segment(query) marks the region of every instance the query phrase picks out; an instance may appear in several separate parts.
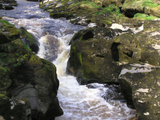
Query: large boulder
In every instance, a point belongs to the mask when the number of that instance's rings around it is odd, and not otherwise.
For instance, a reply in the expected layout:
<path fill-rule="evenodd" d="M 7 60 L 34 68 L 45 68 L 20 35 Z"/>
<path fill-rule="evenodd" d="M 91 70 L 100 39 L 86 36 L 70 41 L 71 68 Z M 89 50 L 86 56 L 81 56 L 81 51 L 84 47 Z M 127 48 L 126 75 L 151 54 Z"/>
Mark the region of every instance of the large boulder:
<path fill-rule="evenodd" d="M 2 0 L 1 3 L 7 3 L 9 5 L 6 5 L 2 6 L 2 8 L 6 10 L 11 10 L 15 8 L 11 6 L 17 6 L 17 4 L 18 6 L 17 1 L 13 0 Z M 1 9 L 1 6 L 0 8 Z"/>
<path fill-rule="evenodd" d="M 137 116 L 139 120 L 144 120 L 144 119 L 148 120 L 155 119 L 153 120 L 158 120 L 160 119 L 158 110 L 159 104 L 159 91 L 159 83 L 160 79 L 159 75 L 160 71 L 159 67 L 160 63 L 160 56 L 159 52 L 160 48 L 160 44 L 159 39 L 160 35 L 159 30 L 159 26 L 160 22 L 158 21 L 145 21 L 144 26 L 144 31 L 141 32 L 134 35 L 134 39 L 138 44 L 139 45 L 134 48 L 138 48 L 136 53 L 135 51 L 137 57 L 137 61 L 133 61 L 132 64 L 128 64 L 124 65 L 118 80 L 121 87 L 122 92 L 126 100 L 129 107 L 134 108 L 135 108 L 137 112 Z M 138 62 L 139 60 L 139 64 L 137 64 Z"/>
<path fill-rule="evenodd" d="M 54 119 L 55 117 L 63 114 L 63 112 L 59 105 L 58 99 L 56 97 L 59 84 L 56 73 L 56 67 L 50 62 L 46 60 L 42 59 L 37 56 L 24 44 L 20 38 L 20 31 L 12 25 L 5 21 L 1 19 L 0 21 L 1 35 L 4 40 L 1 40 L 0 49 L 0 80 L 1 78 L 0 85 L 0 100 L 5 101 L 0 103 L 0 114 L 7 120 L 13 119 L 18 120 L 29 120 L 30 118 L 38 120 L 43 120 L 43 119 L 47 120 Z"/>
<path fill-rule="evenodd" d="M 139 64 L 134 64 L 136 65 L 130 64 L 132 65 L 126 65 L 123 69 L 118 80 L 120 84 L 122 92 L 127 101 L 129 107 L 135 107 L 135 108 L 137 112 L 137 116 L 138 120 L 158 120 L 160 119 L 159 112 L 159 105 L 160 97 L 159 99 L 160 83 L 160 71 L 159 67 L 155 67 L 148 64 L 141 65 Z"/>
<path fill-rule="evenodd" d="M 153 8 L 158 6 L 159 4 L 159 3 L 153 0 L 148 1 L 144 0 L 135 0 L 131 1 L 129 0 L 125 0 L 125 1 L 122 7 L 122 10 L 125 15 L 129 17 L 133 17 L 136 13 L 144 13 L 153 15 L 157 15 L 155 14 L 151 14 L 153 13 L 155 12 L 151 12 L 154 10 L 150 10 Z M 156 9 L 157 13 L 158 12 L 157 10 L 159 9 Z"/>
<path fill-rule="evenodd" d="M 70 57 L 68 61 L 67 68 L 68 73 L 75 75 L 78 79 L 79 84 L 86 84 L 90 82 L 117 82 L 117 78 L 121 70 L 122 66 L 117 63 L 118 60 L 119 62 L 119 55 L 117 46 L 121 43 L 117 41 L 119 40 L 113 40 L 113 38 L 123 33 L 123 31 L 121 30 L 114 30 L 110 28 L 100 28 L 94 27 L 96 28 L 91 28 L 86 30 L 82 30 L 75 34 L 71 41 L 71 48 Z M 126 36 L 123 36 L 122 40 L 123 40 L 128 36 L 126 33 Z"/>

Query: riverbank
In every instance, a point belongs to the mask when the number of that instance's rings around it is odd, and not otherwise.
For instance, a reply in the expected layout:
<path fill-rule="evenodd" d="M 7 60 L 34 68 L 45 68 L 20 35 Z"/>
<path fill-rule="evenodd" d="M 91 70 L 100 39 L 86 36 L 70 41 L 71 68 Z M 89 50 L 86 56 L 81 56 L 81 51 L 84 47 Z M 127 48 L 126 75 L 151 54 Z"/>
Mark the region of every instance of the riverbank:
<path fill-rule="evenodd" d="M 45 9 L 43 10 L 49 12 L 51 17 L 56 18 L 64 17 L 71 20 L 69 21 L 74 24 L 87 25 L 90 23 L 96 23 L 97 26 L 104 27 L 108 27 L 112 25 L 112 23 L 118 23 L 124 25 L 122 26 L 136 27 L 136 28 L 141 26 L 142 22 L 145 20 L 151 20 L 158 19 L 159 15 L 155 13 L 159 12 L 158 11 L 159 3 L 154 1 L 142 0 L 138 3 L 135 1 L 131 2 L 126 0 L 127 1 L 119 1 L 121 0 L 113 1 L 114 0 L 104 1 L 79 1 L 81 2 L 63 0 L 59 1 L 54 0 L 49 2 L 45 0 L 44 4 L 40 3 L 40 8 L 41 8 Z M 145 11 L 142 11 L 139 7 L 139 6 L 143 7 Z M 134 4 L 134 7 L 131 5 Z"/>

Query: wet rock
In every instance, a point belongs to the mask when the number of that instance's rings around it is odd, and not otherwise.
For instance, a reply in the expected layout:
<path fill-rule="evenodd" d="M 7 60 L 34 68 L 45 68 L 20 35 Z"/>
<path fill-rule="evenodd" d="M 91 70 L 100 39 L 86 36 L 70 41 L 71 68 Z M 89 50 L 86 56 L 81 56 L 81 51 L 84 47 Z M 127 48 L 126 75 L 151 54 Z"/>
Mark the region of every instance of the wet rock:
<path fill-rule="evenodd" d="M 17 1 L 14 0 L 3 0 L 4 3 L 13 3 Z"/>
<path fill-rule="evenodd" d="M 125 33 L 132 33 L 128 30 L 129 31 L 123 31 L 119 29 L 115 29 L 100 27 L 92 27 L 94 28 L 85 29 L 87 30 L 82 30 L 76 33 L 71 40 L 70 44 L 71 44 L 77 41 L 83 41 L 88 40 L 93 38 L 102 39 L 106 39 L 110 40 L 108 39 L 113 39 L 113 38 Z"/>
<path fill-rule="evenodd" d="M 46 50 L 45 55 L 45 59 L 46 59 L 52 62 L 52 61 L 56 59 L 58 55 L 58 50 L 60 49 L 58 49 L 60 45 L 60 42 L 59 41 L 55 36 L 47 34 L 47 35 L 42 38 L 43 40 L 44 38 L 43 45 Z"/>
<path fill-rule="evenodd" d="M 121 73 L 118 81 L 119 81 L 121 88 L 125 98 L 126 98 L 128 106 L 131 107 L 135 107 L 135 108 L 137 112 L 137 116 L 138 120 L 145 120 L 143 119 L 149 120 L 153 119 L 156 120 L 160 119 L 159 114 L 159 92 L 160 73 L 159 75 L 160 70 L 159 67 L 149 65 L 149 64 L 142 65 L 138 64 L 132 65 L 132 64 L 124 67 Z"/>
<path fill-rule="evenodd" d="M 39 44 L 36 38 L 25 29 L 25 28 L 22 27 L 20 28 L 21 32 L 21 38 L 22 38 L 24 43 L 28 46 L 29 46 L 29 47 L 33 52 L 37 53 L 39 50 Z"/>
<path fill-rule="evenodd" d="M 35 15 L 26 15 L 25 17 L 28 19 L 39 18 L 43 18 L 41 16 Z"/>
<path fill-rule="evenodd" d="M 4 9 L 2 4 L 0 4 L 0 9 Z"/>
<path fill-rule="evenodd" d="M 68 61 L 67 69 L 69 73 L 74 75 L 77 76 L 78 81 L 80 84 L 84 84 L 88 83 L 92 81 L 101 82 L 117 82 L 116 79 L 119 74 L 121 70 L 121 66 L 120 66 L 115 62 L 117 56 L 113 58 L 113 54 L 117 51 L 113 48 L 116 46 L 112 45 L 113 41 L 108 39 L 116 36 L 115 31 L 109 28 L 91 28 L 87 30 L 78 31 L 72 39 L 72 43 L 71 48 L 70 57 Z M 119 53 L 115 54 L 118 55 L 118 54 Z M 112 34 L 109 33 L 114 33 Z"/>
<path fill-rule="evenodd" d="M 4 42 L 0 44 L 0 80 L 1 78 L 0 85 L 0 114 L 7 120 L 13 119 L 18 120 L 24 120 L 35 119 L 40 120 L 43 118 L 46 120 L 53 119 L 57 116 L 64 114 L 61 108 L 60 108 L 58 100 L 56 96 L 59 85 L 59 82 L 57 78 L 56 71 L 56 67 L 50 62 L 46 60 L 42 59 L 37 56 L 24 44 L 20 38 L 20 31 L 8 22 L 1 19 L 0 22 L 0 27 L 2 38 L 6 40 L 0 40 Z M 12 101 L 8 101 L 9 98 Z M 5 41 L 8 40 L 10 41 Z"/>
<path fill-rule="evenodd" d="M 0 31 L 0 35 L 1 41 L 0 39 L 0 44 L 2 44 L 10 42 L 10 40 L 1 32 Z"/>
<path fill-rule="evenodd" d="M 15 9 L 10 5 L 5 5 L 4 8 L 6 10 L 10 10 Z"/>
<path fill-rule="evenodd" d="M 153 29 L 157 29 L 160 28 L 160 21 L 152 20 L 146 20 L 144 23 L 144 29 L 145 31 Z"/>
<path fill-rule="evenodd" d="M 17 28 L 13 25 L 9 23 L 8 22 L 8 21 L 1 19 L 0 22 L 0 30 L 8 39 L 13 40 L 18 39 L 20 37 L 20 33 L 18 29 L 15 29 Z"/>
<path fill-rule="evenodd" d="M 31 111 L 30 104 L 28 100 L 20 98 L 18 99 L 9 99 L 9 97 L 5 96 L 7 95 L 1 94 L 0 97 L 1 102 L 0 107 L 0 111 L 1 115 L 3 115 L 4 118 L 2 119 L 1 117 L 1 119 L 4 120 L 5 117 L 6 120 L 14 119 L 19 120 L 21 119 L 22 120 L 26 120 L 30 119 Z M 9 115 L 6 115 L 6 111 L 7 113 Z"/>

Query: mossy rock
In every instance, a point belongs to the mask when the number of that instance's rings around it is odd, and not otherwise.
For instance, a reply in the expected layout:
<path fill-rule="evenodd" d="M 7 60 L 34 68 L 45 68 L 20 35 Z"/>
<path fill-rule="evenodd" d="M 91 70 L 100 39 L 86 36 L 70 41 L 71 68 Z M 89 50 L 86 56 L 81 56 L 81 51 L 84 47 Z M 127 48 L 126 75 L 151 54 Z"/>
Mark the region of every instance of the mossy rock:
<path fill-rule="evenodd" d="M 137 13 L 144 13 L 148 14 L 151 8 L 158 6 L 159 5 L 152 0 L 125 0 L 125 1 L 122 7 L 122 10 L 126 16 L 131 17 L 132 17 Z"/>
<path fill-rule="evenodd" d="M 117 75 L 118 75 L 121 69 L 121 66 L 118 66 L 114 61 L 112 58 L 112 53 L 110 47 L 111 49 L 111 43 L 104 39 L 99 40 L 95 39 L 90 40 L 86 41 L 78 41 L 72 44 L 71 47 L 70 57 L 68 61 L 67 67 L 67 71 L 71 74 L 73 74 L 77 76 L 80 84 L 87 84 L 87 83 L 92 81 L 101 83 L 104 82 L 116 82 Z"/>
<path fill-rule="evenodd" d="M 0 95 L 0 99 L 1 103 L 0 101 L 0 107 L 1 107 L 8 103 L 9 101 L 9 97 L 5 96 L 7 95 L 1 94 Z"/>
<path fill-rule="evenodd" d="M 71 17 L 74 15 L 71 15 L 66 12 L 59 12 L 57 13 L 50 13 L 50 17 L 54 18 L 58 18 L 65 17 L 66 18 L 70 16 Z"/>
<path fill-rule="evenodd" d="M 6 105 L 5 103 L 0 109 L 0 111 L 1 115 L 5 118 L 3 119 L 9 120 L 15 118 L 17 120 L 24 120 L 28 118 L 28 117 L 31 113 L 30 104 L 28 100 L 21 98 L 20 99 L 16 99 L 12 100 L 9 101 L 9 100 L 6 101 Z"/>
<path fill-rule="evenodd" d="M 29 45 L 29 47 L 33 52 L 37 53 L 39 50 L 39 44 L 36 38 L 34 37 L 36 36 L 34 36 L 25 29 L 26 28 L 21 27 L 20 29 L 20 33 L 22 37 L 23 39 L 24 37 L 24 42 L 28 47 Z"/>
<path fill-rule="evenodd" d="M 70 44 L 71 44 L 77 41 L 82 41 L 87 40 L 94 37 L 94 32 L 93 34 L 94 30 L 95 29 L 91 28 L 86 30 L 81 30 L 75 34 L 71 40 Z"/>
<path fill-rule="evenodd" d="M 135 41 L 137 41 L 138 42 L 141 49 L 141 57 L 140 61 L 143 62 L 148 62 L 150 64 L 154 65 L 159 66 L 160 62 L 158 61 L 160 61 L 160 57 L 159 53 L 158 48 L 155 47 L 155 45 L 158 45 L 158 47 L 160 43 L 158 38 L 156 38 L 160 35 L 157 34 L 157 30 L 159 29 L 148 29 L 145 33 L 145 31 L 138 33 L 135 35 L 134 34 Z"/>
<path fill-rule="evenodd" d="M 19 95 L 22 90 L 23 92 L 23 88 L 29 84 L 30 84 L 35 87 L 38 92 L 38 100 L 43 102 L 36 102 L 37 106 L 41 105 L 44 107 L 38 108 L 34 108 L 33 105 L 31 109 L 29 108 L 31 103 L 29 98 L 25 100 L 29 102 L 22 101 L 28 104 L 21 104 L 21 100 L 24 98 L 13 100 L 13 103 L 17 103 L 14 105 L 14 110 L 11 110 L 11 106 L 9 101 L 1 107 L 0 105 L 0 115 L 2 115 L 5 119 L 9 120 L 15 118 L 16 120 L 20 120 L 29 119 L 26 117 L 30 116 L 32 109 L 36 109 L 38 112 L 44 111 L 44 114 L 40 114 L 44 117 L 48 118 L 47 114 L 54 110 L 54 114 L 50 114 L 52 118 L 56 118 L 55 117 L 63 114 L 63 112 L 59 105 L 57 97 L 56 97 L 59 84 L 56 73 L 56 69 L 54 65 L 48 61 L 41 59 L 37 56 L 24 44 L 20 38 L 20 33 L 21 31 L 6 21 L 4 20 L 0 20 L 0 31 L 2 31 L 2 35 L 5 35 L 6 37 L 3 36 L 1 41 L 5 42 L 4 43 L 0 45 L 0 95 L 3 94 L 9 98 L 9 99 Z M 23 32 L 26 32 L 24 36 L 29 38 L 27 39 L 31 39 L 31 35 L 26 31 L 24 30 Z M 31 110 L 29 114 L 28 115 L 26 108 Z M 5 41 L 8 37 L 9 41 Z M 15 91 L 18 90 L 18 93 L 17 91 L 15 95 Z M 1 95 L 0 98 L 1 100 Z M 31 97 L 33 96 L 28 96 Z"/>
<path fill-rule="evenodd" d="M 154 7 L 150 9 L 150 14 L 157 17 L 160 17 L 159 9 L 160 11 L 160 5 L 155 7 Z"/>
<path fill-rule="evenodd" d="M 70 44 L 71 44 L 77 41 L 86 41 L 94 39 L 92 38 L 103 39 L 111 39 L 117 36 L 117 35 L 122 33 L 122 31 L 120 30 L 114 30 L 110 28 L 100 27 L 93 27 L 95 28 L 90 28 L 85 30 L 81 30 L 75 34 L 71 40 Z"/>
<path fill-rule="evenodd" d="M 160 18 L 159 18 L 154 15 L 154 16 L 140 13 L 136 13 L 138 14 L 135 14 L 133 18 L 136 19 L 145 20 L 149 20 L 160 19 Z"/>
<path fill-rule="evenodd" d="M 4 68 L 0 66 L 0 90 L 3 91 L 7 90 L 10 86 L 11 86 L 12 82 L 9 76 L 9 72 L 10 74 L 9 69 Z"/>
<path fill-rule="evenodd" d="M 160 21 L 152 21 L 146 20 L 144 23 L 144 29 L 145 31 L 150 30 L 155 30 L 159 28 L 160 28 Z"/>
<path fill-rule="evenodd" d="M 10 42 L 10 41 L 0 30 L 0 35 L 1 41 L 0 39 L 0 44 L 2 44 Z"/>
<path fill-rule="evenodd" d="M 8 21 L 1 19 L 0 22 L 0 26 L 2 33 L 8 37 L 9 39 L 14 40 L 18 38 L 19 38 L 20 32 L 17 28 L 8 22 Z"/>
<path fill-rule="evenodd" d="M 9 39 L 14 40 L 19 38 L 20 36 L 20 31 L 14 26 L 7 21 L 2 19 L 0 21 L 0 26 L 2 33 L 8 37 Z"/>
<path fill-rule="evenodd" d="M 129 68 L 125 66 L 123 70 L 122 71 L 123 74 L 120 75 L 119 82 L 123 93 L 126 99 L 130 104 L 134 105 L 135 109 L 136 109 L 137 115 L 138 120 L 144 120 L 144 119 L 148 120 L 152 120 L 152 119 L 156 120 L 160 119 L 160 117 L 158 113 L 159 105 L 158 107 L 159 101 L 158 103 L 159 99 L 158 95 L 160 90 L 159 87 L 160 76 L 159 74 L 160 70 L 154 66 L 144 65 L 139 64 L 135 65 L 129 65 L 131 69 L 127 69 Z"/>

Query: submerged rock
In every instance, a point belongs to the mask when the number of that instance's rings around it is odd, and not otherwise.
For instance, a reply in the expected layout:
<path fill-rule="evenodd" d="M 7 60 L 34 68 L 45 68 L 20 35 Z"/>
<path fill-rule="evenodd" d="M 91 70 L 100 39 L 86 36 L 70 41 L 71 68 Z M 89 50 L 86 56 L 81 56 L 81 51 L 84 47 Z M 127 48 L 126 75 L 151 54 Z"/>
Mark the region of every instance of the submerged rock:
<path fill-rule="evenodd" d="M 59 84 L 56 73 L 56 68 L 53 64 L 46 60 L 40 58 L 33 53 L 23 42 L 20 38 L 20 30 L 19 30 L 1 18 L 0 23 L 0 29 L 2 38 L 0 42 L 0 80 L 1 78 L 0 85 L 0 97 L 1 101 L 5 101 L 0 103 L 0 114 L 7 120 L 11 119 L 22 120 L 29 120 L 30 118 L 40 120 L 44 119 L 47 120 L 54 119 L 55 117 L 63 114 L 63 112 L 59 105 L 58 99 L 56 97 Z M 32 38 L 28 37 L 27 39 L 29 40 Z M 28 32 L 27 35 L 31 36 Z"/>
<path fill-rule="evenodd" d="M 6 10 L 10 10 L 15 9 L 10 5 L 5 5 L 4 8 Z"/>

